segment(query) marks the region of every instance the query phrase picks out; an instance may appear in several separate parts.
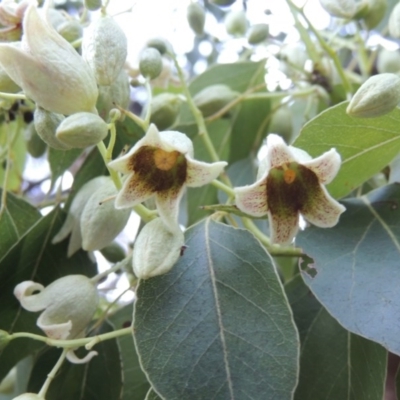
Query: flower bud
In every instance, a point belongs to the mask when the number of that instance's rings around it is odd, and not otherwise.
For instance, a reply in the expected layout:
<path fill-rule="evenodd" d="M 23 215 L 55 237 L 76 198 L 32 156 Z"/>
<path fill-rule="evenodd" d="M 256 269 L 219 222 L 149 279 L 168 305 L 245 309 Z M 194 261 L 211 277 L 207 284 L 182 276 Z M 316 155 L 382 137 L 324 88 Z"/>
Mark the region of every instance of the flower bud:
<path fill-rule="evenodd" d="M 83 29 L 80 23 L 77 21 L 73 19 L 69 19 L 62 23 L 57 27 L 57 32 L 69 42 L 71 43 L 81 38 L 83 33 Z"/>
<path fill-rule="evenodd" d="M 363 17 L 363 21 L 368 29 L 373 29 L 381 22 L 385 15 L 387 7 L 387 0 L 366 0 L 367 7 L 367 11 Z"/>
<path fill-rule="evenodd" d="M 43 330 L 48 337 L 55 339 L 71 339 L 84 336 L 85 329 L 91 320 L 93 315 L 96 310 L 98 302 L 98 296 L 95 284 L 87 277 L 83 275 L 68 275 L 56 280 L 46 287 L 31 281 L 25 281 L 17 285 L 14 290 L 14 294 L 20 302 L 21 306 L 25 309 L 32 312 L 43 311 L 37 320 L 37 326 Z"/>
<path fill-rule="evenodd" d="M 290 143 L 292 138 L 293 131 L 293 127 L 292 114 L 290 110 L 287 106 L 282 106 L 275 111 L 271 119 L 270 124 L 268 128 L 268 132 L 278 134 L 284 139 L 286 143 Z"/>
<path fill-rule="evenodd" d="M 380 74 L 371 77 L 365 82 L 361 86 L 357 91 L 351 100 L 346 110 L 347 114 L 353 117 L 365 118 L 382 116 L 394 109 L 400 101 L 400 77 L 394 74 L 388 73 Z"/>
<path fill-rule="evenodd" d="M 92 195 L 88 198 L 83 210 L 80 220 L 82 239 L 82 248 L 87 251 L 92 251 L 100 249 L 110 244 L 115 237 L 120 233 L 127 223 L 131 213 L 131 209 L 116 209 L 114 205 L 114 201 L 104 201 L 117 194 L 117 190 L 112 180 L 109 177 L 102 185 L 97 188 Z"/>
<path fill-rule="evenodd" d="M 147 279 L 155 276 L 164 274 L 170 271 L 179 258 L 184 241 L 184 235 L 179 229 L 172 232 L 167 228 L 161 218 L 156 218 L 145 225 L 135 241 L 133 256 L 133 270 L 135 275 L 141 279 Z"/>
<path fill-rule="evenodd" d="M 34 393 L 24 393 L 12 399 L 13 400 L 45 400 L 45 398 Z"/>
<path fill-rule="evenodd" d="M 124 249 L 117 243 L 115 241 L 100 249 L 101 254 L 105 257 L 106 260 L 112 263 L 116 263 L 122 261 L 126 256 Z"/>
<path fill-rule="evenodd" d="M 189 25 L 194 32 L 198 35 L 202 35 L 204 33 L 205 17 L 205 11 L 203 7 L 199 4 L 197 3 L 190 3 L 187 9 L 187 18 Z"/>
<path fill-rule="evenodd" d="M 381 49 L 378 55 L 377 62 L 377 69 L 379 73 L 396 73 L 400 71 L 400 52 L 397 50 L 393 51 L 385 49 Z"/>
<path fill-rule="evenodd" d="M 222 108 L 239 96 L 237 92 L 231 90 L 228 86 L 221 84 L 215 84 L 207 87 L 198 93 L 193 97 L 194 102 L 199 109 L 202 113 L 205 118 L 217 112 Z"/>
<path fill-rule="evenodd" d="M 109 86 L 99 86 L 99 96 L 97 100 L 96 107 L 98 111 L 100 117 L 107 121 L 110 112 L 117 105 L 124 109 L 128 109 L 130 98 L 130 91 L 129 78 L 127 73 L 122 69 L 116 80 Z"/>
<path fill-rule="evenodd" d="M 0 65 L 0 90 L 1 92 L 12 93 L 16 93 L 22 90 L 21 89 L 15 82 L 14 82 Z"/>
<path fill-rule="evenodd" d="M 154 97 L 151 104 L 151 117 L 150 121 L 155 124 L 160 131 L 165 130 L 174 124 L 179 114 L 180 108 L 182 101 L 180 97 L 174 94 L 170 93 L 163 93 Z"/>
<path fill-rule="evenodd" d="M 234 36 L 244 36 L 247 30 L 248 23 L 245 12 L 242 10 L 238 10 L 236 11 L 230 11 L 225 17 L 224 23 L 227 33 Z"/>
<path fill-rule="evenodd" d="M 32 157 L 37 158 L 41 157 L 45 152 L 47 147 L 46 144 L 40 137 L 37 133 L 35 127 L 34 123 L 30 123 L 26 128 L 25 131 L 25 135 L 27 143 L 27 149 L 29 153 Z"/>
<path fill-rule="evenodd" d="M 347 19 L 351 19 L 355 15 L 357 11 L 357 4 L 355 0 L 320 0 L 321 6 L 331 15 L 335 17 Z"/>
<path fill-rule="evenodd" d="M 71 233 L 67 254 L 69 258 L 81 247 L 82 241 L 80 222 L 81 216 L 88 199 L 93 193 L 98 188 L 105 184 L 110 178 L 103 176 L 99 176 L 85 183 L 79 190 L 72 202 L 66 219 L 59 232 L 53 237 L 52 242 L 54 244 L 58 243 L 65 239 Z"/>
<path fill-rule="evenodd" d="M 253 45 L 261 43 L 267 39 L 268 37 L 269 29 L 267 24 L 261 23 L 260 24 L 256 24 L 251 27 L 248 34 L 248 43 Z"/>
<path fill-rule="evenodd" d="M 71 146 L 63 143 L 56 138 L 55 133 L 57 128 L 61 123 L 65 119 L 63 115 L 51 112 L 39 107 L 37 107 L 34 113 L 34 122 L 35 128 L 37 133 L 44 142 L 49 146 L 58 150 L 66 150 L 71 149 Z"/>
<path fill-rule="evenodd" d="M 84 4 L 85 8 L 86 8 L 91 11 L 95 11 L 101 8 L 102 4 L 102 0 L 84 0 Z"/>
<path fill-rule="evenodd" d="M 142 51 L 140 58 L 139 65 L 140 72 L 143 76 L 147 78 L 153 79 L 157 78 L 160 74 L 162 70 L 163 66 L 162 60 L 159 51 L 154 48 L 147 48 Z"/>
<path fill-rule="evenodd" d="M 229 6 L 233 4 L 237 0 L 210 0 L 211 3 L 216 5 L 219 6 Z"/>
<path fill-rule="evenodd" d="M 390 15 L 388 23 L 388 27 L 389 33 L 392 37 L 397 39 L 400 38 L 400 3 L 397 3 L 393 9 Z"/>
<path fill-rule="evenodd" d="M 90 25 L 87 31 L 84 35 L 82 43 L 82 56 L 88 63 L 94 72 L 98 85 L 110 85 L 116 80 L 122 69 L 126 60 L 127 54 L 127 39 L 125 34 L 118 24 L 110 17 L 104 16 Z"/>
<path fill-rule="evenodd" d="M 167 53 L 171 46 L 170 43 L 163 38 L 160 38 L 156 37 L 151 39 L 146 43 L 146 47 L 153 48 L 157 49 L 161 55 L 163 55 Z"/>
<path fill-rule="evenodd" d="M 85 112 L 81 112 L 72 115 L 64 119 L 58 127 L 56 131 L 56 136 L 59 141 L 69 146 L 77 148 L 84 148 L 98 143 L 106 137 L 108 133 L 108 126 L 102 118 L 94 114 Z"/>

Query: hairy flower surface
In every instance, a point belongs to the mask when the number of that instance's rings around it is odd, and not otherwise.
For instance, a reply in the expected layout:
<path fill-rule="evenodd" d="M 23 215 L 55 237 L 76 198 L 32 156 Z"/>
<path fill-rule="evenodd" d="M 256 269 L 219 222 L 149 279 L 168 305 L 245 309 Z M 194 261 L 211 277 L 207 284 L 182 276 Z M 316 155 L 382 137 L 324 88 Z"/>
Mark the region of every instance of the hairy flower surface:
<path fill-rule="evenodd" d="M 128 175 L 121 190 L 117 196 L 115 203 L 116 208 L 124 208 L 131 207 L 155 196 L 157 208 L 161 218 L 171 231 L 177 229 L 177 218 L 180 200 L 186 186 L 197 187 L 207 184 L 217 177 L 228 163 L 224 162 L 216 162 L 211 164 L 199 161 L 193 159 L 193 146 L 191 140 L 185 135 L 176 131 L 165 131 L 159 132 L 154 124 L 151 124 L 145 136 L 125 155 L 109 163 L 110 167 L 120 172 Z"/>
<path fill-rule="evenodd" d="M 270 134 L 267 139 L 267 155 L 260 165 L 256 182 L 251 185 L 235 188 L 236 204 L 240 210 L 255 217 L 261 217 L 268 214 L 272 243 L 285 244 L 290 243 L 298 232 L 300 214 L 309 222 L 319 227 L 331 227 L 337 224 L 340 214 L 345 211 L 345 207 L 340 204 L 329 195 L 324 185 L 330 183 L 336 175 L 340 167 L 341 161 L 340 156 L 334 148 L 314 159 L 301 149 L 286 145 L 282 138 L 274 134 Z"/>
<path fill-rule="evenodd" d="M 23 36 L 21 42 L 0 44 L 0 63 L 8 75 L 22 88 L 26 95 L 37 103 L 40 107 L 53 112 L 67 115 L 83 111 L 94 112 L 98 93 L 95 77 L 88 65 L 71 45 L 58 33 L 44 16 L 40 14 L 36 6 L 30 5 L 24 14 L 23 25 Z"/>

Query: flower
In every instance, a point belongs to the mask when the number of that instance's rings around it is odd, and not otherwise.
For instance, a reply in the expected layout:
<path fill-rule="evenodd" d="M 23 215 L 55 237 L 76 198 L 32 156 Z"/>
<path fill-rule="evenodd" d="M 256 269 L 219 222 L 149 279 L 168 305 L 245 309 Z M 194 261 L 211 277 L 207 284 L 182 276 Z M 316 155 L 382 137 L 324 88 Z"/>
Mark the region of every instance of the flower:
<path fill-rule="evenodd" d="M 272 243 L 285 244 L 290 243 L 298 232 L 300 214 L 309 222 L 319 227 L 331 227 L 336 224 L 341 213 L 345 211 L 345 207 L 340 204 L 329 195 L 324 186 L 333 180 L 339 169 L 341 161 L 340 156 L 334 148 L 317 158 L 313 159 L 303 150 L 287 145 L 278 135 L 270 134 L 267 139 L 267 155 L 260 165 L 256 182 L 251 185 L 235 188 L 236 204 L 240 210 L 254 217 L 261 217 L 268 214 Z"/>
<path fill-rule="evenodd" d="M 128 175 L 121 190 L 116 198 L 115 208 L 125 208 L 134 206 L 154 196 L 159 214 L 168 228 L 172 231 L 179 229 L 177 222 L 179 203 L 186 186 L 197 187 L 207 184 L 217 177 L 228 163 L 224 162 L 216 162 L 211 164 L 199 161 L 193 159 L 193 146 L 191 140 L 185 135 L 176 131 L 165 131 L 159 132 L 154 124 L 151 124 L 145 136 L 125 155 L 109 163 L 110 167 L 120 172 Z"/>
<path fill-rule="evenodd" d="M 6 72 L 23 90 L 26 95 L 37 103 L 37 105 L 53 112 L 67 115 L 83 111 L 94 112 L 98 93 L 96 81 L 90 68 L 77 52 L 51 25 L 49 21 L 41 16 L 36 6 L 30 5 L 25 12 L 23 22 L 23 36 L 21 42 L 0 44 L 0 63 Z"/>

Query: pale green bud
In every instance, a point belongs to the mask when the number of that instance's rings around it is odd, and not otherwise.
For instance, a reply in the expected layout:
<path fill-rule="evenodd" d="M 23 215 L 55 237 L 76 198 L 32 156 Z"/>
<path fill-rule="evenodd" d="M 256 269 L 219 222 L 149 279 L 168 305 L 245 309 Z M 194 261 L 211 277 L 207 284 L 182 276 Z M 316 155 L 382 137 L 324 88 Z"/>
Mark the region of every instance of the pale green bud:
<path fill-rule="evenodd" d="M 354 0 L 320 0 L 321 6 L 331 15 L 335 17 L 346 19 L 351 19 L 356 14 L 357 10 L 357 2 Z"/>
<path fill-rule="evenodd" d="M 363 20 L 368 29 L 372 29 L 376 27 L 381 21 L 384 17 L 386 12 L 387 6 L 387 0 L 365 0 L 368 7 L 363 17 Z"/>
<path fill-rule="evenodd" d="M 34 393 L 24 393 L 12 399 L 13 400 L 45 400 L 45 398 Z"/>
<path fill-rule="evenodd" d="M 60 24 L 57 28 L 58 33 L 63 37 L 69 42 L 71 43 L 81 38 L 83 33 L 83 29 L 80 23 L 74 19 L 70 19 Z"/>
<path fill-rule="evenodd" d="M 89 197 L 81 215 L 80 222 L 82 238 L 82 248 L 87 251 L 92 251 L 100 249 L 110 244 L 115 237 L 120 233 L 125 226 L 131 214 L 131 209 L 116 209 L 114 205 L 114 201 L 107 201 L 111 196 L 116 196 L 118 192 L 112 180 L 109 178 Z"/>
<path fill-rule="evenodd" d="M 193 97 L 194 102 L 199 109 L 202 113 L 204 117 L 210 116 L 217 112 L 237 97 L 238 93 L 234 91 L 227 86 L 222 84 L 215 84 L 207 87 L 198 93 Z"/>
<path fill-rule="evenodd" d="M 242 10 L 235 11 L 230 11 L 225 17 L 224 23 L 227 33 L 234 36 L 244 36 L 246 32 L 248 27 L 248 23 L 245 12 Z"/>
<path fill-rule="evenodd" d="M 110 17 L 104 16 L 90 25 L 83 38 L 82 45 L 82 56 L 88 63 L 94 72 L 98 84 L 103 86 L 110 85 L 116 80 L 122 69 L 125 63 L 127 55 L 127 39 L 125 34 L 118 24 Z"/>
<path fill-rule="evenodd" d="M 47 146 L 46 144 L 37 133 L 35 127 L 34 123 L 32 122 L 26 127 L 25 132 L 25 136 L 27 144 L 27 149 L 30 155 L 35 158 L 39 158 L 40 157 L 45 153 Z"/>
<path fill-rule="evenodd" d="M 397 3 L 393 9 L 390 15 L 388 25 L 389 34 L 394 38 L 400 38 L 400 3 Z"/>
<path fill-rule="evenodd" d="M 126 256 L 124 249 L 117 243 L 115 241 L 104 247 L 105 248 L 100 249 L 101 254 L 106 258 L 106 260 L 112 263 L 116 263 L 122 261 Z"/>
<path fill-rule="evenodd" d="M 163 55 L 171 48 L 171 44 L 166 40 L 164 38 L 160 38 L 156 37 L 151 39 L 146 43 L 146 47 L 154 48 L 158 50 L 161 55 Z"/>
<path fill-rule="evenodd" d="M 385 49 L 381 49 L 378 55 L 377 62 L 377 69 L 379 73 L 395 73 L 400 71 L 400 52 L 397 50 L 393 51 Z"/>
<path fill-rule="evenodd" d="M 257 44 L 261 43 L 267 39 L 268 37 L 269 29 L 267 24 L 261 23 L 260 24 L 256 24 L 251 27 L 248 34 L 248 43 L 251 44 Z"/>
<path fill-rule="evenodd" d="M 14 82 L 0 65 L 0 90 L 1 92 L 12 93 L 16 93 L 22 90 L 21 89 L 15 82 Z"/>
<path fill-rule="evenodd" d="M 160 74 L 162 70 L 163 66 L 161 56 L 158 50 L 154 48 L 147 48 L 142 51 L 140 58 L 139 65 L 140 72 L 143 76 L 147 78 L 153 79 L 157 78 Z"/>
<path fill-rule="evenodd" d="M 58 127 L 56 131 L 56 138 L 66 145 L 77 148 L 84 148 L 98 143 L 106 137 L 108 133 L 108 126 L 104 120 L 98 116 L 92 113 L 80 112 L 72 115 L 64 119 Z"/>
<path fill-rule="evenodd" d="M 163 93 L 154 97 L 151 104 L 151 117 L 150 121 L 155 124 L 160 131 L 165 130 L 174 124 L 179 114 L 180 108 L 182 102 L 181 98 L 177 95 L 170 93 Z"/>
<path fill-rule="evenodd" d="M 44 142 L 51 147 L 60 150 L 67 150 L 72 148 L 72 147 L 58 140 L 55 135 L 56 131 L 58 127 L 65 118 L 63 115 L 51 112 L 39 107 L 37 107 L 34 113 L 34 122 L 35 128 L 37 133 Z"/>
<path fill-rule="evenodd" d="M 84 0 L 84 5 L 87 9 L 91 11 L 95 11 L 101 8 L 102 4 L 102 0 Z"/>
<path fill-rule="evenodd" d="M 161 218 L 156 218 L 145 225 L 135 240 L 133 256 L 133 270 L 135 275 L 140 279 L 147 279 L 155 276 L 164 274 L 170 271 L 180 257 L 182 246 L 184 246 L 184 234 L 179 230 L 172 232 L 168 229 Z"/>
<path fill-rule="evenodd" d="M 197 3 L 190 3 L 187 9 L 187 18 L 189 25 L 194 32 L 198 35 L 202 35 L 204 33 L 205 17 L 205 11 L 203 7 L 199 4 Z"/>
<path fill-rule="evenodd" d="M 267 132 L 278 134 L 284 139 L 286 143 L 290 143 L 292 138 L 293 130 L 293 125 L 292 114 L 288 106 L 282 106 L 275 111 L 271 119 L 269 127 Z"/>
<path fill-rule="evenodd" d="M 346 110 L 347 114 L 353 117 L 367 118 L 372 117 L 376 117 L 384 115 L 395 109 L 400 100 L 400 77 L 394 74 L 388 73 L 371 76 L 367 81 L 362 84 L 351 100 Z"/>

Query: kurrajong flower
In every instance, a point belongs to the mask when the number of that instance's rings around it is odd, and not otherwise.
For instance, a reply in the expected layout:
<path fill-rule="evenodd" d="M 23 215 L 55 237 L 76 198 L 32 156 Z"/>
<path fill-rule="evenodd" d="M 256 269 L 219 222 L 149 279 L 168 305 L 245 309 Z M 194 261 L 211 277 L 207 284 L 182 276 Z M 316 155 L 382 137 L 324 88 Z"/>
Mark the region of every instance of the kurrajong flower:
<path fill-rule="evenodd" d="M 116 198 L 115 208 L 125 208 L 134 206 L 154 196 L 159 214 L 170 231 L 178 229 L 177 221 L 179 202 L 186 186 L 197 187 L 207 184 L 217 177 L 228 163 L 224 162 L 216 162 L 211 164 L 199 161 L 193 159 L 193 146 L 191 141 L 185 134 L 175 131 L 165 131 L 159 132 L 154 124 L 151 124 L 145 136 L 125 155 L 109 163 L 110 167 L 120 172 L 128 175 L 121 190 Z"/>
<path fill-rule="evenodd" d="M 236 204 L 240 210 L 254 217 L 261 217 L 268 214 L 272 243 L 285 244 L 290 243 L 298 232 L 300 214 L 309 222 L 319 227 L 327 228 L 337 224 L 340 214 L 345 211 L 345 207 L 340 204 L 329 195 L 324 185 L 330 183 L 336 175 L 340 167 L 341 161 L 340 156 L 334 148 L 314 159 L 301 149 L 286 145 L 282 138 L 274 134 L 270 134 L 267 139 L 267 155 L 260 165 L 256 182 L 252 185 L 235 188 Z"/>
<path fill-rule="evenodd" d="M 21 42 L 0 44 L 0 63 L 8 75 L 23 89 L 24 93 L 41 107 L 49 111 L 67 115 L 82 111 L 91 112 L 95 111 L 95 106 L 98 94 L 97 84 L 94 75 L 89 66 L 78 53 L 53 27 L 45 16 L 40 14 L 36 6 L 30 5 L 24 14 L 23 25 L 23 36 Z"/>

